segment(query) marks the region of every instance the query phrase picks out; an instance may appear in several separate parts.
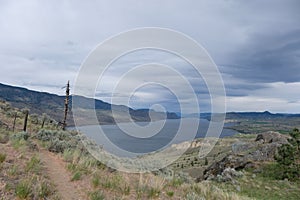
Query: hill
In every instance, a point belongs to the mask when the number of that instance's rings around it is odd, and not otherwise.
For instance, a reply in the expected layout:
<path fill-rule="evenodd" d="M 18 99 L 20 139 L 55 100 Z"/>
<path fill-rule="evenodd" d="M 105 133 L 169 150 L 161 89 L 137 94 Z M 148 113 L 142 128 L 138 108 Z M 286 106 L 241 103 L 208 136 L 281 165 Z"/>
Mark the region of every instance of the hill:
<path fill-rule="evenodd" d="M 267 120 L 274 119 L 293 118 L 299 118 L 300 116 L 300 114 L 279 113 L 272 113 L 268 111 L 263 111 L 265 112 L 227 112 L 226 115 L 226 120 L 239 120 L 237 121 L 246 120 Z M 193 113 L 185 116 L 183 116 L 188 118 L 191 117 L 198 117 L 204 119 L 211 120 L 211 113 L 200 113 L 202 114 Z"/>
<path fill-rule="evenodd" d="M 42 114 L 45 113 L 55 120 L 59 122 L 63 119 L 64 102 L 65 96 L 61 96 L 44 92 L 40 92 L 29 90 L 24 88 L 6 85 L 0 83 L 0 99 L 4 100 L 8 102 L 13 106 L 17 108 L 26 108 L 30 109 L 30 113 Z M 130 121 L 126 114 L 129 111 L 131 118 L 135 121 L 150 121 L 149 113 L 150 109 L 137 109 L 137 110 L 121 105 L 112 105 L 97 99 L 88 98 L 79 96 L 71 96 L 70 100 L 72 103 L 72 98 L 76 98 L 80 101 L 80 105 L 77 109 L 81 110 L 82 115 L 79 120 L 81 125 L 85 125 L 90 124 L 89 119 L 89 114 L 92 110 L 93 106 L 95 106 L 97 116 L 101 124 L 112 124 L 118 122 L 126 122 Z M 163 113 L 157 112 L 151 110 L 151 116 L 153 120 L 163 119 L 164 115 Z M 70 107 L 70 112 L 68 122 L 67 124 L 71 126 L 75 124 L 74 123 L 71 105 Z M 167 113 L 167 119 L 174 119 L 179 118 L 175 113 Z M 112 109 L 114 110 L 115 118 L 112 115 Z"/>

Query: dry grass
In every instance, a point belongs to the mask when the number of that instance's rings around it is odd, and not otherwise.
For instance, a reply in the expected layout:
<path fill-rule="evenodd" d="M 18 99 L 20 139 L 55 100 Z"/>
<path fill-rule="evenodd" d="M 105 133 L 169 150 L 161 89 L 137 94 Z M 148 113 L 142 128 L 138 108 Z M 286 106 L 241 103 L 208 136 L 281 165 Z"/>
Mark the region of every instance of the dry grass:
<path fill-rule="evenodd" d="M 186 188 L 186 199 L 193 199 L 193 197 L 198 197 L 195 199 L 214 199 L 219 200 L 217 199 L 228 200 L 249 200 L 252 198 L 245 197 L 233 192 L 227 192 L 222 189 L 218 187 L 212 182 L 206 181 L 201 182 L 196 184 L 188 185 L 184 184 L 186 185 L 182 186 Z"/>
<path fill-rule="evenodd" d="M 259 190 L 244 180 L 239 180 L 243 190 L 239 193 L 232 184 L 224 183 L 220 184 L 215 182 L 206 181 L 198 183 L 185 183 L 189 178 L 182 173 L 182 176 L 174 176 L 171 180 L 150 173 L 142 174 L 131 174 L 115 171 L 113 172 L 91 156 L 82 152 L 79 148 L 68 148 L 62 153 L 60 159 L 65 161 L 69 169 L 74 176 L 73 179 L 78 184 L 79 189 L 85 188 L 77 182 L 80 182 L 90 186 L 87 192 L 90 199 L 156 199 L 184 199 L 188 200 L 199 199 L 229 199 L 236 200 L 251 199 L 245 196 L 251 196 L 252 192 L 265 192 L 265 189 Z M 28 150 L 28 142 L 23 139 L 10 141 L 9 145 L 13 145 L 16 148 L 10 148 L 6 145 L 0 143 L 1 152 L 0 159 L 1 166 L 0 177 L 8 181 L 4 183 L 0 180 L 0 197 L 4 196 L 7 199 L 23 198 L 36 199 L 42 199 L 47 197 L 49 199 L 59 199 L 55 193 L 54 185 L 43 175 L 44 171 L 42 164 L 34 155 L 35 153 Z M 201 169 L 206 168 L 205 159 L 198 159 L 199 148 L 195 148 L 190 150 L 170 167 L 178 174 L 183 171 L 189 172 L 193 171 L 196 175 L 201 173 Z M 239 140 L 248 140 L 253 138 L 249 136 L 245 137 L 242 135 L 235 138 L 229 138 L 220 140 L 216 146 L 208 156 L 208 164 L 222 158 L 230 149 L 231 144 Z M 11 127 L 12 116 L 6 112 L 16 111 L 3 105 L 7 110 L 0 109 L 0 119 Z M 29 131 L 38 130 L 39 125 L 36 125 L 29 120 Z M 22 120 L 18 117 L 17 122 L 16 132 L 20 131 L 22 124 Z M 42 146 L 47 146 L 48 141 L 44 141 Z M 7 133 L 4 130 L 5 134 L 1 134 L 2 140 Z M 262 181 L 261 186 L 267 185 Z M 283 187 L 289 189 L 288 187 Z"/>
<path fill-rule="evenodd" d="M 0 191 L 0 196 L 6 199 L 42 199 L 47 198 L 56 199 L 57 197 L 54 185 L 51 182 L 42 172 L 42 165 L 36 155 L 28 150 L 28 148 L 24 142 L 24 146 L 22 146 L 18 149 L 13 148 L 8 144 L 4 145 L 0 144 L 1 151 L 6 152 L 6 160 L 2 164 L 2 168 L 0 171 L 0 179 L 5 180 L 4 186 Z M 19 153 L 20 149 L 27 151 L 26 153 L 20 151 Z"/>

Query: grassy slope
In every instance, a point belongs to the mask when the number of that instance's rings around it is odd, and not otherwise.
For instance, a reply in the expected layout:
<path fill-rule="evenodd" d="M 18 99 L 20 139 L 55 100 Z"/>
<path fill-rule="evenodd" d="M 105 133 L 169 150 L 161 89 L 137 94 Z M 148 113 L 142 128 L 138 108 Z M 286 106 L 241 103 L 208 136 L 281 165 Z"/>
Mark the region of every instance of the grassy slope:
<path fill-rule="evenodd" d="M 38 153 L 30 141 L 25 141 L 22 137 L 18 137 L 21 133 L 17 134 L 14 138 L 14 133 L 4 125 L 4 123 L 9 125 L 11 127 L 12 118 L 2 109 L 0 109 L 0 121 L 2 122 L 0 126 L 0 194 L 1 200 L 20 199 L 41 199 L 45 198 L 56 199 L 60 199 L 55 190 L 55 187 L 44 172 L 44 167 L 39 158 Z M 16 124 L 16 132 L 22 128 L 22 122 L 18 119 Z M 29 123 L 29 127 L 33 128 L 33 124 Z"/>
<path fill-rule="evenodd" d="M 212 181 L 205 181 L 198 183 L 185 183 L 186 178 L 182 176 L 178 178 L 169 179 L 151 174 L 128 174 L 111 170 L 104 166 L 88 154 L 82 154 L 82 150 L 71 147 L 58 154 L 62 160 L 66 163 L 67 169 L 73 176 L 73 181 L 84 180 L 94 189 L 86 191 L 89 195 L 90 199 L 102 199 L 106 198 L 115 199 L 202 199 L 249 199 L 250 197 L 254 199 L 299 199 L 300 189 L 298 182 L 294 183 L 287 181 L 278 181 L 250 171 L 244 172 L 245 176 L 239 178 L 235 184 L 229 183 L 220 183 Z M 47 184 L 51 185 L 51 181 L 43 183 L 45 181 L 43 167 L 37 167 L 38 170 L 25 170 L 27 165 L 33 169 L 41 164 L 32 160 L 37 153 L 34 149 L 29 151 L 31 138 L 28 142 L 9 141 L 15 147 L 14 150 L 19 156 L 18 162 L 14 161 L 14 168 L 8 168 L 9 162 L 5 159 L 2 163 L 0 169 L 0 176 L 5 177 L 0 184 L 4 184 L 0 191 L 5 193 L 4 199 L 11 199 L 17 196 L 17 190 L 18 182 L 23 182 L 38 185 Z M 205 167 L 205 160 L 197 158 L 199 149 L 195 148 L 188 151 L 178 160 L 170 166 L 176 173 L 187 172 L 193 175 L 198 176 Z M 237 140 L 251 140 L 256 136 L 250 135 L 239 135 L 234 138 L 225 138 L 219 141 L 217 145 L 208 156 L 208 165 L 220 159 L 230 151 L 230 145 Z M 0 120 L 11 127 L 13 119 L 10 113 L 15 110 L 13 108 L 3 109 L 3 103 L 0 104 Z M 29 131 L 33 135 L 37 133 L 40 127 L 40 120 L 37 124 L 32 122 L 31 116 L 28 123 Z M 5 126 L 0 126 L 0 135 L 3 139 L 6 134 L 12 135 L 11 131 L 7 131 Z M 17 119 L 17 130 L 22 129 L 22 117 Z M 8 149 L 1 148 L 1 154 L 10 154 Z M 36 187 L 35 191 L 31 191 L 32 195 L 38 194 L 41 187 Z M 34 174 L 41 182 L 37 183 L 31 178 Z M 50 141 L 40 142 L 46 149 Z M 11 178 L 4 175 L 12 173 L 19 174 Z M 54 129 L 51 124 L 47 124 L 47 129 Z M 55 196 L 55 187 L 49 195 Z M 69 131 L 62 134 L 70 135 Z M 56 133 L 56 130 L 51 131 Z M 183 163 L 183 168 L 180 167 Z M 191 163 L 193 160 L 193 167 Z"/>

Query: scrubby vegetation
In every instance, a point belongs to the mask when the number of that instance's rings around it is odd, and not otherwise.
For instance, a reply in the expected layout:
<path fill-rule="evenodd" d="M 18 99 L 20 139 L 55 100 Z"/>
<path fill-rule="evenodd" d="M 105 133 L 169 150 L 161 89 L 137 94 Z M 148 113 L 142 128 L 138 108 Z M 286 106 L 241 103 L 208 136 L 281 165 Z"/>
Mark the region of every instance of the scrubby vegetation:
<path fill-rule="evenodd" d="M 217 199 L 232 199 L 248 199 L 231 192 L 228 193 L 211 185 L 209 181 L 205 184 L 201 183 L 195 183 L 191 184 L 191 178 L 185 173 L 178 173 L 175 177 L 170 179 L 159 175 L 154 175 L 150 173 L 141 175 L 137 174 L 128 174 L 112 170 L 108 168 L 91 156 L 82 145 L 80 136 L 75 132 L 55 130 L 41 130 L 33 137 L 37 139 L 50 151 L 60 154 L 64 161 L 68 163 L 67 168 L 72 174 L 71 181 L 86 180 L 88 179 L 93 189 L 87 193 L 90 199 L 103 199 L 106 197 L 114 198 L 129 199 L 154 199 L 158 198 L 165 199 L 193 199 L 204 198 L 202 199 L 213 197 Z M 192 161 L 196 163 L 200 161 L 194 156 Z M 209 189 L 205 189 L 208 187 L 214 187 Z M 204 190 L 199 190 L 200 187 Z"/>
<path fill-rule="evenodd" d="M 296 127 L 294 130 L 289 133 L 290 137 L 288 140 L 289 144 L 284 144 L 278 148 L 278 152 L 275 156 L 276 163 L 271 163 L 264 166 L 264 176 L 267 177 L 272 178 L 276 180 L 282 180 L 286 179 L 292 181 L 299 181 L 300 177 L 300 133 L 299 131 Z"/>
<path fill-rule="evenodd" d="M 24 116 L 20 110 L 13 108 L 3 101 L 0 105 L 0 181 L 0 197 L 7 199 L 60 199 L 56 187 L 48 176 L 39 153 L 39 149 L 49 153 L 65 164 L 65 169 L 69 174 L 68 182 L 76 184 L 80 187 L 85 187 L 86 198 L 93 200 L 104 199 L 211 199 L 300 199 L 299 166 L 299 131 L 295 129 L 290 135 L 289 144 L 280 146 L 276 157 L 276 161 L 272 160 L 265 162 L 256 161 L 251 168 L 243 169 L 237 169 L 237 173 L 242 174 L 226 181 L 220 177 L 212 180 L 204 180 L 203 172 L 213 164 L 227 156 L 235 150 L 239 156 L 248 155 L 254 148 L 262 148 L 263 144 L 257 142 L 257 146 L 252 146 L 244 151 L 238 151 L 246 142 L 252 143 L 257 135 L 247 135 L 243 134 L 219 140 L 214 149 L 204 158 L 199 158 L 199 146 L 190 149 L 174 163 L 166 168 L 153 173 L 137 174 L 127 174 L 109 168 L 91 156 L 82 143 L 83 137 L 75 131 L 62 131 L 48 120 L 43 120 L 46 116 L 29 115 L 27 132 L 22 132 L 23 120 Z M 91 141 L 89 145 L 95 145 Z M 14 113 L 18 113 L 16 118 Z M 235 172 L 234 170 L 228 172 Z"/>
<path fill-rule="evenodd" d="M 298 129 L 294 129 L 290 134 L 291 138 L 288 140 L 290 144 L 285 144 L 280 147 L 279 148 L 278 153 L 275 158 L 278 164 L 278 168 L 281 169 L 279 174 L 277 174 L 278 178 L 283 179 L 287 178 L 287 179 L 295 181 L 295 180 L 299 180 L 300 176 L 300 133 Z"/>
<path fill-rule="evenodd" d="M 43 172 L 42 165 L 38 157 L 35 152 L 31 151 L 30 146 L 28 141 L 24 140 L 23 136 L 21 137 L 17 137 L 13 136 L 10 141 L 14 144 L 12 149 L 6 145 L 7 146 L 1 146 L 1 150 L 6 152 L 10 152 L 10 155 L 0 154 L 7 158 L 8 162 L 2 161 L 2 165 L 0 173 L 0 187 L 2 182 L 5 184 L 4 188 L 0 188 L 0 196 L 5 197 L 4 199 L 14 199 L 14 197 L 18 197 L 20 199 L 39 199 L 50 198 L 54 199 L 58 197 L 55 190 L 55 187 Z"/>
<path fill-rule="evenodd" d="M 39 159 L 37 152 L 32 150 L 32 141 L 29 139 L 30 135 L 26 132 L 22 132 L 22 113 L 20 110 L 13 108 L 6 102 L 0 102 L 0 150 L 1 148 L 0 157 L 0 195 L 1 199 L 54 199 L 59 199 L 59 197 L 56 193 L 55 187 L 43 171 L 43 166 Z M 29 121 L 28 126 L 30 131 L 37 129 Z"/>

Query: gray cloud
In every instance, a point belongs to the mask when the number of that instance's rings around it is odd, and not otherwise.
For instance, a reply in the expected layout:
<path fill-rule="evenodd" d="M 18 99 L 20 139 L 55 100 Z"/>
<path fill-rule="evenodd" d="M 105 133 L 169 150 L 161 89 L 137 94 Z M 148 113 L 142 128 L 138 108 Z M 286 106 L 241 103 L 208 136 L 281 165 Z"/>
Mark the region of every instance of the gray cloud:
<path fill-rule="evenodd" d="M 126 30 L 139 27 L 152 26 L 169 28 L 183 32 L 194 39 L 205 47 L 219 67 L 226 86 L 228 109 L 242 111 L 247 109 L 292 112 L 300 112 L 299 94 L 290 95 L 294 91 L 299 90 L 300 74 L 300 2 L 296 0 L 275 0 L 271 1 L 265 0 L 240 1 L 236 0 L 219 0 L 215 1 L 201 0 L 180 1 L 168 0 L 164 1 L 110 0 L 85 2 L 81 1 L 44 1 L 30 0 L 28 1 L 0 1 L 0 53 L 1 67 L 0 82 L 27 87 L 33 89 L 63 94 L 61 87 L 69 80 L 74 81 L 81 64 L 88 54 L 92 50 L 105 39 Z M 173 56 L 161 53 L 143 52 L 134 56 L 125 57 L 118 62 L 118 66 L 111 69 L 107 75 L 105 84 L 101 91 L 101 99 L 108 100 L 112 85 L 119 75 L 131 66 L 155 61 L 173 66 L 185 76 L 189 78 L 190 83 L 194 86 L 204 111 L 210 107 L 208 92 L 204 82 L 187 63 Z M 155 98 L 171 109 L 177 107 L 173 97 L 160 89 L 154 87 L 143 91 L 134 103 L 138 107 L 151 105 L 151 94 L 156 94 Z M 155 77 L 168 78 L 163 74 L 151 74 Z M 255 103 L 259 104 L 259 108 L 255 107 Z M 144 102 L 138 102 L 142 97 Z M 185 95 L 187 103 L 189 97 Z"/>
<path fill-rule="evenodd" d="M 282 34 L 262 35 L 255 35 L 250 38 L 248 44 L 246 45 L 235 54 L 234 62 L 243 66 L 230 66 L 237 68 L 239 72 L 234 74 L 236 77 L 249 80 L 263 82 L 274 82 L 278 81 L 289 82 L 299 82 L 300 80 L 300 29 L 286 33 Z"/>

